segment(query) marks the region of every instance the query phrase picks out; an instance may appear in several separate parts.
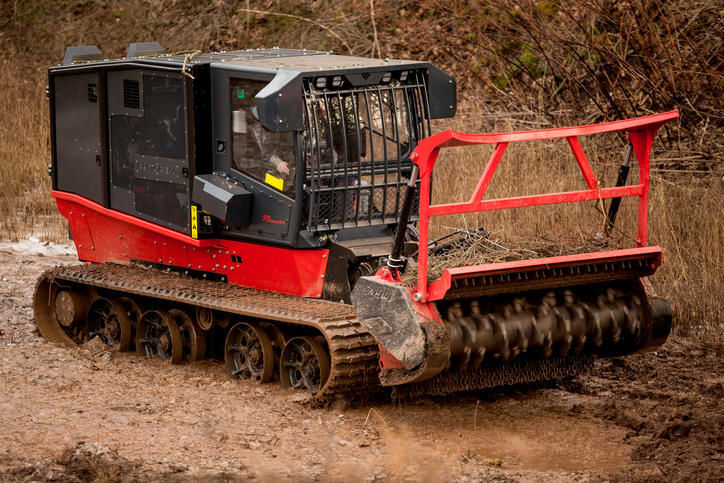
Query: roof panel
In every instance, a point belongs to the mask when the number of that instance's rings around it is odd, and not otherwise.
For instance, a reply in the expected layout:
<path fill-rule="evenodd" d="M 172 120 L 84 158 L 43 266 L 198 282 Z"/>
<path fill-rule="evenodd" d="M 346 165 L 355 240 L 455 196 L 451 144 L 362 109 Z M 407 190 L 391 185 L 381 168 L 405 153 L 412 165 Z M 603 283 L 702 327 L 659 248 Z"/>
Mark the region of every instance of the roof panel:
<path fill-rule="evenodd" d="M 89 62 L 82 65 L 111 63 L 116 64 L 129 60 L 141 60 L 145 63 L 151 63 L 155 61 L 166 64 L 191 65 L 216 64 L 224 64 L 244 68 L 268 70 L 284 70 L 298 72 L 307 72 L 369 68 L 415 64 L 424 64 L 423 62 L 399 60 L 379 59 L 340 55 L 329 52 L 306 50 L 273 48 L 271 49 L 252 49 L 240 51 L 197 53 L 192 52 L 171 54 L 165 54 L 127 59 L 109 59 L 98 62 Z"/>

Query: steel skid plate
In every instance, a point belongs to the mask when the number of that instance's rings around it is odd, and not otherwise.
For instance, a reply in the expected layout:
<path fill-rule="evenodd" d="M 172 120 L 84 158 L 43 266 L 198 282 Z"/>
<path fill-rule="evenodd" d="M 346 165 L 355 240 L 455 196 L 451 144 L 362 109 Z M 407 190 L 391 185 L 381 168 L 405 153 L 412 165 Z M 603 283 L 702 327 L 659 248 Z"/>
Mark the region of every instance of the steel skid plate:
<path fill-rule="evenodd" d="M 403 286 L 386 281 L 376 276 L 370 277 L 361 277 L 353 289 L 351 298 L 361 324 L 374 336 L 378 343 L 396 358 L 407 369 L 412 369 L 418 366 L 423 362 L 425 355 L 425 336 L 420 325 L 420 316 L 414 307 L 408 290 Z"/>

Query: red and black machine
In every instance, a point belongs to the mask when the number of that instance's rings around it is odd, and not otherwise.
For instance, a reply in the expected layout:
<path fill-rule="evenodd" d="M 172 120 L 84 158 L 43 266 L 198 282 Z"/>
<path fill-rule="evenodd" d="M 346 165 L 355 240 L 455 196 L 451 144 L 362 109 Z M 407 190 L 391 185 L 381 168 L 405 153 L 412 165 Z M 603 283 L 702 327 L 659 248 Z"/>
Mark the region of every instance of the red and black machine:
<path fill-rule="evenodd" d="M 406 394 L 439 393 L 563 377 L 586 369 L 594 357 L 627 354 L 662 343 L 670 332 L 671 314 L 668 302 L 652 295 L 647 279 L 661 263 L 661 248 L 646 246 L 649 158 L 657 128 L 679 116 L 674 112 L 584 127 L 497 134 L 431 133 L 430 121 L 456 114 L 455 80 L 429 63 L 349 57 L 323 52 L 275 49 L 199 54 L 165 54 L 158 43 L 131 44 L 126 58 L 107 61 L 95 46 L 68 48 L 63 64 L 49 69 L 53 195 L 70 228 L 82 265 L 54 269 L 40 277 L 35 294 L 35 315 L 42 336 L 72 345 L 97 337 L 110 346 L 177 363 L 222 356 L 230 377 L 266 382 L 278 379 L 283 386 L 305 389 L 320 397 L 389 385 Z M 611 219 L 622 196 L 639 198 L 637 248 L 446 269 L 440 279 L 428 282 L 429 222 L 432 216 L 592 200 L 611 200 Z M 566 137 L 587 184 L 586 190 L 502 199 L 485 199 L 486 190 L 508 144 Z M 431 205 L 432 171 L 441 148 L 490 143 L 496 147 L 468 203 Z M 639 183 L 626 186 L 625 171 L 615 187 L 600 187 L 578 139 L 582 136 L 619 131 L 631 140 L 624 171 L 634 156 L 639 168 Z M 417 244 L 418 284 L 409 288 L 400 280 L 407 261 L 403 247 Z"/>

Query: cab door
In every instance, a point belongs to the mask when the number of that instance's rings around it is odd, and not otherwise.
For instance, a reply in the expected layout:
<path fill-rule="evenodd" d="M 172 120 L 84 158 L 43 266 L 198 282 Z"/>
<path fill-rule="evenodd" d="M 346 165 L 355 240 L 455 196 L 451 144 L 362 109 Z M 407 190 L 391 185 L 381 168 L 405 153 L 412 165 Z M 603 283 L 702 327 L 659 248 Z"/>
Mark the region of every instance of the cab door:
<path fill-rule="evenodd" d="M 101 121 L 100 84 L 100 73 L 57 75 L 52 77 L 53 84 L 55 159 L 55 189 L 78 194 L 99 203 L 104 203 L 105 184 L 104 173 L 104 160 L 101 131 L 103 125 Z"/>
<path fill-rule="evenodd" d="M 214 80 L 214 129 L 215 147 L 214 166 L 216 171 L 226 172 L 253 196 L 249 225 L 234 228 L 233 233 L 251 239 L 289 245 L 295 242 L 298 225 L 294 217 L 297 192 L 296 174 L 297 170 L 297 132 L 272 132 L 263 127 L 259 120 L 256 97 L 270 82 L 270 78 L 250 78 L 234 72 L 217 71 Z"/>

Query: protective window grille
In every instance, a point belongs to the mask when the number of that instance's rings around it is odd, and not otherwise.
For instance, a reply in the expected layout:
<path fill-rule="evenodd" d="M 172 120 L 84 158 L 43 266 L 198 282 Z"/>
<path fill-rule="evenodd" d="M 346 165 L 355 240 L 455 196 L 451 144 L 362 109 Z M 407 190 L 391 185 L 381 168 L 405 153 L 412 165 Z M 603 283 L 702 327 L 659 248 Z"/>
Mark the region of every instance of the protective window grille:
<path fill-rule="evenodd" d="M 413 163 L 408 159 L 418 140 L 430 135 L 429 106 L 424 72 L 412 72 L 404 82 L 394 79 L 390 83 L 358 88 L 316 88 L 312 79 L 304 82 L 305 108 L 304 116 L 305 128 L 302 141 L 305 168 L 305 205 L 308 231 L 322 232 L 351 227 L 393 223 L 398 221 L 406 185 L 411 174 Z M 413 217 L 417 212 L 419 202 L 416 198 L 413 205 Z"/>
<path fill-rule="evenodd" d="M 139 109 L 140 107 L 140 99 L 139 82 L 135 80 L 125 79 L 123 81 L 123 97 L 124 107 L 128 108 Z"/>

